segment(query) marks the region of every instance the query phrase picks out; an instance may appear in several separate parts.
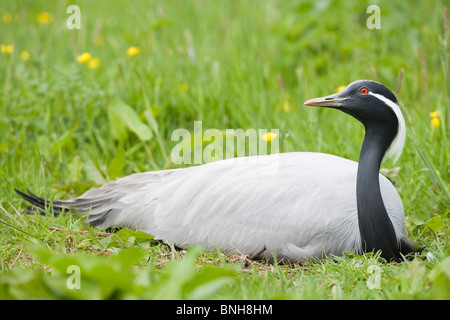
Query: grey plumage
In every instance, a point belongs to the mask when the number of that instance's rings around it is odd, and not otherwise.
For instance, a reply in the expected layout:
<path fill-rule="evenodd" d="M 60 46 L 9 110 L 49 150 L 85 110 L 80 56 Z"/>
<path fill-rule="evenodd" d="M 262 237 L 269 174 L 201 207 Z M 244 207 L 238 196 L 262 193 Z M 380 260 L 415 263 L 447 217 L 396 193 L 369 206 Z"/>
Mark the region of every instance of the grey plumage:
<path fill-rule="evenodd" d="M 357 163 L 343 158 L 326 154 L 305 152 L 276 154 L 263 157 L 279 167 L 271 174 L 265 174 L 258 165 L 260 157 L 231 159 L 183 169 L 148 172 L 131 175 L 109 183 L 97 189 L 90 190 L 80 197 L 65 201 L 57 201 L 54 205 L 76 210 L 84 214 L 89 214 L 88 222 L 98 228 L 125 227 L 141 230 L 182 248 L 195 244 L 201 244 L 209 249 L 215 249 L 215 245 L 228 252 L 252 255 L 265 245 L 267 249 L 260 256 L 271 259 L 273 254 L 279 259 L 302 262 L 311 257 L 322 257 L 324 251 L 329 255 L 340 255 L 344 252 L 361 252 L 361 242 L 358 230 L 356 199 L 356 181 Z M 388 179 L 380 175 L 381 190 L 389 214 L 400 237 L 407 237 L 403 219 L 403 208 L 399 195 Z"/>

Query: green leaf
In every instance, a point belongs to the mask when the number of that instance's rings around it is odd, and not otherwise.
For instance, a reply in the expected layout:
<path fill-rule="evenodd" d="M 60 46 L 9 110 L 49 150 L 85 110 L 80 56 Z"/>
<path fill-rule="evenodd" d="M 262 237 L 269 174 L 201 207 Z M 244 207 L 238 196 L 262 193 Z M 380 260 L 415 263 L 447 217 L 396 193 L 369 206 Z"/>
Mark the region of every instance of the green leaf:
<path fill-rule="evenodd" d="M 126 228 L 123 228 L 116 233 L 115 236 L 119 237 L 122 241 L 126 243 L 129 242 L 130 238 L 133 238 L 138 242 L 148 241 L 154 239 L 154 236 L 148 234 L 142 231 L 137 231 Z"/>
<path fill-rule="evenodd" d="M 123 147 L 121 143 L 115 156 L 111 161 L 109 167 L 108 172 L 110 180 L 113 180 L 121 176 L 123 169 L 124 168 L 126 163 L 125 158 L 125 152 Z"/>
<path fill-rule="evenodd" d="M 445 227 L 440 216 L 435 216 L 429 220 L 425 222 L 425 226 L 426 225 L 435 233 Z"/>
<path fill-rule="evenodd" d="M 120 99 L 115 99 L 110 107 L 113 115 L 113 123 L 115 127 L 115 135 L 118 137 L 123 138 L 123 128 L 121 128 L 119 123 L 121 123 L 127 127 L 131 131 L 135 133 L 141 141 L 147 141 L 152 140 L 153 134 L 149 127 L 142 122 L 141 121 L 138 115 L 133 108 L 132 108 Z M 114 116 L 116 117 L 114 120 Z M 120 121 L 117 120 L 120 119 Z"/>
<path fill-rule="evenodd" d="M 99 240 L 97 244 L 92 247 L 99 250 L 104 251 L 110 247 L 118 246 L 117 245 L 117 243 L 113 241 L 113 239 L 114 235 L 103 238 L 103 239 Z"/>
<path fill-rule="evenodd" d="M 112 136 L 115 140 L 122 141 L 127 139 L 128 135 L 128 133 L 126 127 L 118 116 L 113 112 L 112 108 L 108 108 L 108 116 L 110 127 L 110 131 Z"/>
<path fill-rule="evenodd" d="M 29 282 L 22 290 L 28 293 L 32 290 L 35 292 L 28 298 L 39 298 L 43 296 L 47 298 L 60 299 L 60 298 L 71 299 L 109 299 L 113 298 L 120 299 L 126 294 L 131 295 L 138 293 L 142 291 L 140 285 L 134 282 L 135 273 L 136 269 L 131 268 L 135 265 L 148 254 L 146 250 L 141 248 L 133 248 L 120 250 L 119 252 L 108 257 L 80 251 L 72 254 L 66 254 L 62 255 L 54 254 L 44 246 L 33 246 L 27 250 L 42 264 L 48 267 L 52 275 L 51 278 L 42 272 L 36 273 L 37 279 L 42 283 Z M 74 290 L 67 285 L 70 280 L 71 273 L 69 267 L 74 267 L 78 275 L 80 283 L 80 289 Z M 2 282 L 0 277 L 0 287 L 2 287 Z"/>

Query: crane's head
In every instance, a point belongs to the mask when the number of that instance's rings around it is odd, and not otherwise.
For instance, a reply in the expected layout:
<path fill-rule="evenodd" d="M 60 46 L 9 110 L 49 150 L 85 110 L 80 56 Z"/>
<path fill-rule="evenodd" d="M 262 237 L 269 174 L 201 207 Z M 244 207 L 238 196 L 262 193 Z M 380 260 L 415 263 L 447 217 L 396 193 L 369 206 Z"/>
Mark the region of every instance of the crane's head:
<path fill-rule="evenodd" d="M 366 128 L 375 127 L 383 128 L 387 134 L 392 131 L 394 139 L 386 156 L 394 156 L 394 161 L 396 161 L 400 155 L 404 145 L 406 134 L 406 129 L 405 122 L 395 95 L 382 84 L 374 81 L 366 80 L 358 80 L 353 82 L 340 92 L 328 96 L 307 100 L 304 104 L 308 106 L 328 107 L 338 109 L 352 116 L 361 122 Z"/>

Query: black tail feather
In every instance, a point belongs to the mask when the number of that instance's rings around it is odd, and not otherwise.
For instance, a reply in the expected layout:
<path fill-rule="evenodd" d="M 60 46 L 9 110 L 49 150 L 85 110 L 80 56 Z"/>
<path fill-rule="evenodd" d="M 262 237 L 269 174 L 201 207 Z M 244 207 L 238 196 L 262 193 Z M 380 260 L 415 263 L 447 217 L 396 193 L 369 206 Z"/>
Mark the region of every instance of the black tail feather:
<path fill-rule="evenodd" d="M 50 211 L 56 216 L 60 215 L 66 208 L 61 206 L 61 203 L 58 201 L 54 201 L 52 202 L 39 197 L 34 194 L 27 189 L 28 195 L 19 190 L 15 189 L 15 192 L 20 196 L 26 201 L 33 205 L 27 207 L 27 213 L 30 214 L 37 212 L 43 215 Z"/>

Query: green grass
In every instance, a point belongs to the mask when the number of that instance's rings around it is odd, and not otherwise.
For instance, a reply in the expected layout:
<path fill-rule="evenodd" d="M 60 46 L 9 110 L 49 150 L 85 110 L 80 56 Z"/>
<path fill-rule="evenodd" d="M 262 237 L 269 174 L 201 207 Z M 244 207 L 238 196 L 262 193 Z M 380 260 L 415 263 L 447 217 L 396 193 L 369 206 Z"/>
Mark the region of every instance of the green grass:
<path fill-rule="evenodd" d="M 381 30 L 366 29 L 366 8 L 373 2 L 244 0 L 222 1 L 172 1 L 3 1 L 0 10 L 0 44 L 14 44 L 13 53 L 0 53 L 0 244 L 2 252 L 0 267 L 0 298 L 80 298 L 91 299 L 120 298 L 312 299 L 450 299 L 449 186 L 449 32 L 444 30 L 444 2 L 375 1 L 381 9 Z M 396 91 L 408 125 L 408 135 L 403 155 L 397 163 L 387 160 L 381 165 L 385 168 L 401 167 L 398 174 L 390 177 L 403 199 L 407 228 L 412 239 L 424 243 L 428 250 L 411 261 L 399 264 L 387 264 L 376 255 L 350 256 L 303 265 L 271 265 L 215 252 L 179 251 L 135 234 L 120 236 L 100 234 L 80 218 L 25 215 L 25 204 L 14 194 L 14 188 L 28 189 L 49 199 L 73 197 L 115 178 L 137 172 L 178 167 L 170 161 L 170 153 L 176 142 L 170 141 L 173 130 L 184 127 L 192 132 L 194 120 L 203 120 L 203 129 L 279 129 L 281 151 L 319 151 L 357 160 L 364 132 L 360 124 L 348 116 L 335 111 L 303 107 L 303 100 L 331 93 L 357 79 L 374 79 Z M 67 289 L 67 265 L 82 266 L 82 290 Z M 81 30 L 66 29 L 67 7 L 75 3 L 81 8 Z M 95 70 L 75 60 L 84 51 L 101 61 Z M 429 114 L 439 110 L 440 127 L 432 126 Z M 38 23 L 41 12 L 50 12 L 50 24 Z M 139 55 L 128 56 L 127 48 L 139 46 Z M 53 228 L 90 232 L 67 233 Z M 28 61 L 20 58 L 24 50 L 29 53 Z M 378 286 L 369 288 L 376 275 Z"/>

